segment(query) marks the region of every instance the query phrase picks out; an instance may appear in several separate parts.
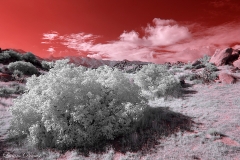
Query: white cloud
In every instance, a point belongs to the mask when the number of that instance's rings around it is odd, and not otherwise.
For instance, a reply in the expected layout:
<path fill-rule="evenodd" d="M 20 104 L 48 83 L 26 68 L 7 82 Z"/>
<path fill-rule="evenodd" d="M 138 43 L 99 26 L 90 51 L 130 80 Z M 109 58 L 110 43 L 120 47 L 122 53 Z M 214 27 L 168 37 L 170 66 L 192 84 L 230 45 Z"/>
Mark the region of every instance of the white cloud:
<path fill-rule="evenodd" d="M 50 47 L 50 49 L 49 47 L 47 51 L 51 53 L 52 55 L 55 51 L 56 50 L 52 47 Z"/>
<path fill-rule="evenodd" d="M 118 40 L 113 41 L 103 44 L 99 43 L 94 45 L 94 40 L 100 36 L 82 33 L 64 35 L 60 35 L 56 32 L 47 35 L 43 33 L 43 39 L 48 39 L 50 40 L 49 44 L 53 45 L 60 44 L 66 46 L 67 48 L 76 50 L 80 54 L 81 50 L 86 54 L 86 56 L 98 59 L 104 59 L 121 60 L 126 59 L 130 60 L 151 61 L 156 63 L 170 61 L 179 61 L 177 60 L 185 61 L 194 60 L 194 58 L 202 56 L 204 54 L 210 54 L 213 52 L 213 48 L 219 47 L 220 48 L 231 46 L 232 44 L 236 45 L 240 40 L 240 34 L 239 23 L 234 22 L 209 28 L 197 24 L 185 25 L 181 25 L 173 20 L 164 20 L 157 18 L 153 19 L 154 26 L 149 25 L 144 29 L 145 35 L 141 37 L 139 36 L 138 32 L 134 31 L 127 32 L 125 31 L 120 35 Z M 47 51 L 54 53 L 54 48 Z"/>
<path fill-rule="evenodd" d="M 155 24 L 155 26 L 151 26 L 149 25 L 145 30 L 146 34 L 150 35 L 143 38 L 146 39 L 144 40 L 150 41 L 152 46 L 164 46 L 173 44 L 182 40 L 190 37 L 190 34 L 187 27 L 182 26 L 178 25 L 175 21 L 171 20 L 164 20 L 155 18 L 153 21 Z"/>
<path fill-rule="evenodd" d="M 87 51 L 91 48 L 95 38 L 99 37 L 97 36 L 95 36 L 91 34 L 86 34 L 86 35 L 83 33 L 80 33 L 76 34 L 72 34 L 58 37 L 63 41 L 61 43 L 69 48 L 75 49 L 79 51 L 81 50 L 83 51 Z"/>
<path fill-rule="evenodd" d="M 46 40 L 50 40 L 51 41 L 55 39 L 57 36 L 58 38 L 58 32 L 54 31 L 49 32 L 51 33 L 45 33 L 43 34 L 43 38 L 42 39 Z"/>
<path fill-rule="evenodd" d="M 185 39 L 191 37 L 190 33 L 187 27 L 179 26 L 175 21 L 171 20 L 153 19 L 155 26 L 148 26 L 145 30 L 146 35 L 142 38 L 140 38 L 138 33 L 134 31 L 129 32 L 125 32 L 121 34 L 118 41 L 113 41 L 106 44 L 96 44 L 89 48 L 89 51 L 96 53 L 88 56 L 94 58 L 99 58 L 100 56 L 107 57 L 117 60 L 121 60 L 123 59 L 148 61 L 152 59 L 155 53 L 154 49 L 165 46 L 172 45 Z"/>

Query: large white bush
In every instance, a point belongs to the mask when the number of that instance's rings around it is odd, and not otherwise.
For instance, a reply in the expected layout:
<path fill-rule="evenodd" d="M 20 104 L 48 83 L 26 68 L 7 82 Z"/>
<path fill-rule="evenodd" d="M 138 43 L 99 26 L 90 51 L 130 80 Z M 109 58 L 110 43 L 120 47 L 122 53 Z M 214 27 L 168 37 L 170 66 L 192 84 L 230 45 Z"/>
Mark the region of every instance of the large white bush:
<path fill-rule="evenodd" d="M 156 97 L 162 97 L 167 98 L 168 96 L 177 97 L 181 95 L 181 86 L 179 80 L 177 79 L 169 72 L 167 67 L 163 65 L 151 64 L 150 64 L 143 66 L 143 67 L 140 71 L 136 73 L 136 75 L 134 79 L 135 83 L 139 85 L 142 89 L 145 94 L 145 96 L 149 96 L 149 95 L 145 93 L 149 92 L 150 94 L 150 96 L 151 98 Z"/>
<path fill-rule="evenodd" d="M 13 105 L 10 109 L 13 116 L 10 133 L 11 136 L 23 135 L 27 135 L 30 143 L 40 147 L 54 147 L 58 148 L 79 147 L 86 147 L 96 145 L 102 140 L 113 139 L 118 136 L 127 133 L 131 128 L 131 124 L 142 116 L 144 108 L 146 107 L 146 100 L 141 96 L 139 87 L 124 76 L 121 71 L 115 70 L 106 66 L 93 70 L 82 67 L 76 67 L 67 63 L 66 59 L 55 63 L 54 67 L 47 74 L 37 77 L 34 75 L 28 79 L 26 86 L 27 92 L 15 100 Z"/>

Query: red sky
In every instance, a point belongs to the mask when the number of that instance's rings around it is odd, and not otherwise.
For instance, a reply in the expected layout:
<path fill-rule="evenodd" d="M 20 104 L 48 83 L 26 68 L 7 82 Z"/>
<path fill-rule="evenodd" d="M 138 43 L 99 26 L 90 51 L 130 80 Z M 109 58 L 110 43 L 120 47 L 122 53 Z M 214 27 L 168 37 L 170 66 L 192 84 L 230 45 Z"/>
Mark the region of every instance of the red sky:
<path fill-rule="evenodd" d="M 240 43 L 240 0 L 142 0 L 39 0 L 0 0 L 0 48 L 14 48 L 29 51 L 41 57 L 74 55 L 85 56 L 102 59 L 122 60 L 124 59 L 133 60 L 150 61 L 159 63 L 167 61 L 177 61 L 175 60 L 187 61 L 195 59 L 200 57 L 204 54 L 213 54 L 216 48 L 233 47 L 239 47 Z"/>

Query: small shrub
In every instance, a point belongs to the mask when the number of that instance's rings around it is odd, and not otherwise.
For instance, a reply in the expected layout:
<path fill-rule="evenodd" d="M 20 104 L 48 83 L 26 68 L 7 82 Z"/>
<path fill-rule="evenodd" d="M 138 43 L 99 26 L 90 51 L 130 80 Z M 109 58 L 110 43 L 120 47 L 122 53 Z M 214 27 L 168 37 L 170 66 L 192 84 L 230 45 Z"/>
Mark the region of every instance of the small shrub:
<path fill-rule="evenodd" d="M 25 90 L 26 90 L 25 85 L 22 85 L 18 83 L 14 83 L 10 85 L 10 87 L 13 91 L 14 94 L 23 94 Z"/>
<path fill-rule="evenodd" d="M 209 62 L 211 58 L 212 57 L 208 55 L 204 55 L 203 57 L 198 60 L 204 65 L 208 63 L 209 63 Z"/>
<path fill-rule="evenodd" d="M 48 71 L 52 68 L 53 68 L 54 64 L 53 62 L 43 61 L 42 60 L 41 64 L 43 68 L 44 69 Z"/>
<path fill-rule="evenodd" d="M 210 71 L 206 68 L 204 68 L 201 72 L 197 73 L 193 73 L 188 75 L 186 78 L 187 79 L 191 81 L 194 81 L 194 84 L 198 84 L 200 83 L 204 84 L 205 83 L 209 83 L 217 79 L 218 75 L 216 72 L 212 72 Z"/>
<path fill-rule="evenodd" d="M 22 55 L 16 52 L 17 51 L 10 50 L 9 51 L 5 51 L 4 53 L 8 53 L 11 59 L 14 59 L 12 60 L 16 61 L 22 60 Z"/>
<path fill-rule="evenodd" d="M 205 83 L 209 83 L 215 80 L 216 78 L 217 80 L 218 74 L 215 72 L 210 71 L 206 68 L 204 68 L 204 69 L 200 74 L 200 75 L 202 79 Z"/>
<path fill-rule="evenodd" d="M 203 84 L 204 83 L 202 79 L 194 79 L 193 82 L 193 84 Z"/>
<path fill-rule="evenodd" d="M 184 68 L 184 70 L 188 70 L 189 68 L 189 70 L 194 68 L 193 67 L 192 65 L 185 65 Z"/>
<path fill-rule="evenodd" d="M 206 66 L 202 64 L 197 64 L 199 65 L 193 66 L 194 69 L 198 69 L 203 68 Z"/>
<path fill-rule="evenodd" d="M 11 56 L 10 56 L 8 52 L 2 52 L 4 53 L 0 53 L 0 62 L 5 62 L 10 59 Z"/>
<path fill-rule="evenodd" d="M 42 66 L 40 62 L 33 53 L 29 52 L 25 53 L 22 57 L 22 58 L 24 61 L 32 63 L 32 64 L 37 66 L 42 67 Z"/>
<path fill-rule="evenodd" d="M 178 68 L 173 68 L 167 71 L 169 72 L 169 73 L 173 75 L 175 75 L 177 73 L 182 72 L 182 69 Z"/>
<path fill-rule="evenodd" d="M 26 86 L 26 92 L 15 100 L 13 105 L 10 109 L 13 116 L 11 124 L 10 136 L 27 135 L 29 143 L 40 148 L 51 147 L 60 149 L 77 148 L 97 148 L 107 140 L 113 139 L 117 136 L 127 134 L 131 128 L 131 124 L 141 118 L 146 102 L 145 98 L 140 95 L 140 88 L 135 84 L 130 82 L 121 71 L 113 70 L 110 67 L 104 66 L 94 70 L 88 69 L 82 66 L 78 67 L 67 63 L 66 59 L 55 63 L 53 68 L 46 74 L 38 77 L 34 75 L 28 79 Z"/>
<path fill-rule="evenodd" d="M 168 96 L 179 97 L 181 94 L 181 87 L 180 83 L 173 75 L 169 73 L 165 65 L 163 65 L 149 64 L 145 66 L 136 74 L 135 79 L 135 83 L 140 86 L 143 90 L 144 91 L 148 91 L 157 97 L 162 97 L 167 98 Z"/>
<path fill-rule="evenodd" d="M 10 95 L 14 93 L 14 89 L 13 88 L 5 87 L 0 87 L 0 97 L 8 98 Z"/>
<path fill-rule="evenodd" d="M 211 72 L 219 71 L 218 70 L 218 69 L 215 65 L 210 63 L 206 63 L 205 65 L 207 70 Z"/>
<path fill-rule="evenodd" d="M 13 79 L 20 80 L 22 78 L 23 78 L 24 75 L 22 74 L 24 73 L 18 70 L 14 70 L 12 76 L 15 78 Z"/>
<path fill-rule="evenodd" d="M 30 52 L 25 53 L 22 57 L 24 59 L 22 60 L 30 61 L 28 62 L 33 61 L 37 60 L 36 56 Z"/>
<path fill-rule="evenodd" d="M 194 73 L 190 74 L 185 78 L 191 81 L 195 80 L 196 79 L 200 79 L 200 76 L 198 74 Z"/>
<path fill-rule="evenodd" d="M 0 72 L 7 74 L 12 74 L 11 70 L 10 72 L 8 68 L 8 67 L 4 65 L 4 67 L 3 65 L 0 69 Z"/>
<path fill-rule="evenodd" d="M 28 75 L 38 74 L 36 75 L 40 74 L 39 73 L 36 67 L 29 62 L 17 61 L 18 62 L 13 62 L 8 65 L 8 69 L 12 72 L 14 72 L 16 70 L 21 71 L 23 74 Z"/>

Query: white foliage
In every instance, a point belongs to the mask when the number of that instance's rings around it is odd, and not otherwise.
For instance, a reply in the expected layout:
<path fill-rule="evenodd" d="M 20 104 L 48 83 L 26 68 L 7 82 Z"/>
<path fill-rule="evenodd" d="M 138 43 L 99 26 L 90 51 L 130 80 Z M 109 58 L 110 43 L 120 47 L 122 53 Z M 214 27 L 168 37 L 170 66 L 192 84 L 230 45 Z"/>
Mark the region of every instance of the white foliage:
<path fill-rule="evenodd" d="M 10 109 L 13 115 L 12 126 L 11 131 L 12 135 L 27 134 L 30 143 L 36 145 L 45 147 L 51 144 L 51 147 L 59 147 L 84 146 L 93 145 L 102 139 L 113 139 L 120 134 L 123 134 L 130 130 L 130 124 L 142 116 L 142 112 L 146 106 L 146 99 L 140 95 L 140 89 L 136 84 L 132 83 L 119 71 L 106 66 L 101 67 L 95 70 L 88 69 L 82 66 L 76 67 L 73 65 L 67 64 L 68 60 L 62 60 L 55 63 L 53 68 L 46 74 L 38 77 L 33 76 L 28 79 L 26 84 L 27 92 L 15 100 L 13 105 Z"/>
<path fill-rule="evenodd" d="M 179 82 L 173 75 L 169 73 L 167 67 L 163 65 L 149 64 L 145 66 L 138 72 L 137 73 L 135 77 L 134 82 L 142 88 L 143 92 L 143 93 L 149 91 L 153 95 L 159 97 L 175 96 L 179 94 L 180 93 L 180 89 L 181 87 Z"/>

